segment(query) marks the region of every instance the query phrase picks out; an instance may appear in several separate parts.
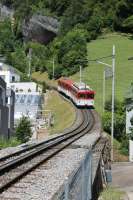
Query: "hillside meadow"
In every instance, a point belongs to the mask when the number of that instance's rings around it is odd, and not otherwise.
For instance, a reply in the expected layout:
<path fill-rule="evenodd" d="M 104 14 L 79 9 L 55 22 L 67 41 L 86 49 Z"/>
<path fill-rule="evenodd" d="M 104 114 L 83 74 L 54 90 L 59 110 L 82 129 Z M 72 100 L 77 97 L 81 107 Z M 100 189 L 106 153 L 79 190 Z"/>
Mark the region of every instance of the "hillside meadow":
<path fill-rule="evenodd" d="M 88 59 L 91 60 L 102 57 L 107 56 L 112 54 L 112 49 L 113 45 L 115 45 L 116 53 L 116 62 L 115 69 L 116 67 L 115 76 L 115 98 L 121 101 L 123 100 L 126 94 L 126 92 L 130 84 L 133 80 L 133 61 L 129 61 L 128 58 L 132 56 L 133 56 L 133 40 L 132 40 L 130 35 L 126 35 L 114 33 L 110 34 L 109 34 L 99 37 L 98 39 L 88 43 Z M 106 66 L 99 64 L 95 62 L 88 62 L 88 67 L 83 70 L 82 73 L 82 81 L 86 82 L 90 87 L 96 91 L 95 102 L 95 106 L 97 110 L 98 110 L 100 114 L 102 112 L 103 100 L 103 73 L 104 69 Z M 107 81 L 106 79 L 106 100 L 110 98 L 111 98 L 112 86 L 112 79 L 108 79 Z M 104 62 L 110 64 L 112 64 L 112 60 L 111 58 L 107 58 L 102 60 Z M 79 80 L 79 73 L 75 74 L 71 78 L 77 81 Z"/>

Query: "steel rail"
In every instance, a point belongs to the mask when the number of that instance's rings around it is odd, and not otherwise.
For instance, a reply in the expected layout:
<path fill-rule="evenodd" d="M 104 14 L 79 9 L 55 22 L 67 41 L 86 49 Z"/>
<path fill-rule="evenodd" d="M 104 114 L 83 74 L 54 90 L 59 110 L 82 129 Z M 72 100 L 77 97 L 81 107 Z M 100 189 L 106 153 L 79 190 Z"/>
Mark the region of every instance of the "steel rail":
<path fill-rule="evenodd" d="M 19 155 L 24 153 L 27 152 L 34 150 L 34 149 L 45 145 L 53 141 L 59 139 L 57 138 L 61 138 L 65 136 L 66 135 L 70 134 L 77 129 L 79 129 L 81 125 L 83 122 L 82 123 L 83 119 L 80 123 L 78 123 L 76 127 L 73 127 L 73 124 L 69 129 L 69 131 L 67 131 L 64 133 L 49 139 L 38 143 L 36 144 L 29 145 L 29 146 L 23 149 L 17 151 L 13 153 L 7 155 L 0 158 L 0 167 L 4 165 L 6 160 L 8 163 L 8 159 L 10 161 L 11 158 L 15 159 L 14 157 L 20 156 Z M 79 112 L 79 110 L 75 111 L 78 112 Z M 78 115 L 78 113 L 75 114 Z"/>
<path fill-rule="evenodd" d="M 6 181 L 5 179 L 5 183 L 1 184 L 0 188 L 0 192 L 2 192 L 9 187 L 9 186 L 17 181 L 24 176 L 37 167 L 41 164 L 46 161 L 66 147 L 84 135 L 89 132 L 93 125 L 94 121 L 93 117 L 92 115 L 88 115 L 91 113 L 87 110 L 82 110 L 83 117 L 83 121 L 82 125 L 71 134 L 67 135 L 65 133 L 64 138 L 58 138 L 58 140 L 56 141 L 54 141 L 50 144 L 46 144 L 48 145 L 35 149 L 35 151 L 33 152 L 31 152 L 26 155 L 22 156 L 14 161 L 9 163 L 4 166 L 0 168 L 0 179 L 4 180 L 4 179 L 8 173 L 10 174 L 10 171 L 20 167 L 22 165 L 35 158 L 36 158 L 36 156 L 43 154 L 45 151 L 46 153 L 46 154 L 43 159 L 42 159 L 38 161 L 32 166 L 21 172 L 15 177 Z M 89 117 L 91 116 L 91 124 L 89 118 Z M 4 176 L 5 173 L 5 177 Z"/>
<path fill-rule="evenodd" d="M 9 169 L 10 171 L 10 168 L 17 164 L 18 164 L 18 166 L 20 161 L 22 164 L 22 160 L 25 161 L 25 159 L 29 159 L 31 155 L 32 158 L 35 154 L 36 156 L 36 153 L 41 153 L 42 150 L 47 150 L 47 149 L 52 147 L 54 145 L 58 144 L 60 142 L 66 141 L 65 140 L 70 138 L 74 135 L 78 133 L 79 133 L 80 130 L 83 125 L 84 121 L 84 118 L 83 120 L 79 127 L 67 134 L 63 135 L 63 136 L 58 138 L 57 136 L 56 140 L 53 141 L 48 143 L 46 146 L 46 143 L 44 147 L 44 145 L 36 148 L 32 151 L 27 153 L 27 154 L 20 156 L 17 158 L 13 160 L 8 162 L 9 163 L 6 163 L 1 166 L 0 167 L 0 176 L 3 173 L 8 171 Z"/>

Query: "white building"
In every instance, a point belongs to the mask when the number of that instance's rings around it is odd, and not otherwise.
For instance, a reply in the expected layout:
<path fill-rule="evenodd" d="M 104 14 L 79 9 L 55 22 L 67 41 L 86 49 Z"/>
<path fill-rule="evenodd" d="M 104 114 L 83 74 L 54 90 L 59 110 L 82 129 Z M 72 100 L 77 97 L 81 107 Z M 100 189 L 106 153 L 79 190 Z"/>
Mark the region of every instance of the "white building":
<path fill-rule="evenodd" d="M 42 89 L 34 82 L 17 82 L 15 83 L 10 83 L 10 87 L 16 92 L 14 93 L 21 93 L 19 92 L 23 93 L 27 93 L 38 92 L 42 92 Z"/>
<path fill-rule="evenodd" d="M 32 122 L 33 121 L 37 119 L 35 118 L 37 118 L 39 113 L 37 112 L 41 110 L 42 110 L 42 95 L 38 92 L 24 93 L 18 92 L 20 93 L 16 93 L 15 98 L 15 122 L 17 125 L 17 121 L 24 115 L 24 116 L 28 116 Z"/>
<path fill-rule="evenodd" d="M 127 106 L 129 107 L 127 108 L 126 109 L 126 133 L 130 133 L 130 131 L 131 133 L 130 128 L 133 128 L 133 126 L 131 124 L 131 120 L 133 117 L 133 104 L 132 107 Z"/>
<path fill-rule="evenodd" d="M 33 92 L 42 92 L 42 89 L 34 82 L 20 82 L 20 72 L 16 69 L 9 65 L 2 63 L 0 63 L 0 77 L 6 82 L 7 86 L 8 87 L 12 88 L 14 91 L 15 92 L 22 92 L 26 93 Z"/>
<path fill-rule="evenodd" d="M 34 82 L 20 82 L 20 75 L 19 71 L 12 67 L 3 63 L 0 63 L 0 76 L 6 83 L 8 88 L 11 88 L 15 93 L 15 112 L 13 113 L 14 115 L 15 124 L 17 123 L 20 118 L 24 115 L 29 117 L 31 121 L 35 121 L 38 116 L 38 112 L 43 108 L 41 108 L 42 100 L 42 89 Z M 8 101 L 10 100 L 10 96 L 8 96 Z M 7 103 L 10 105 L 10 102 Z"/>
<path fill-rule="evenodd" d="M 131 83 L 131 85 L 128 90 L 126 96 L 126 133 L 130 133 L 131 132 L 130 129 L 133 128 L 132 124 L 131 123 L 131 118 L 133 121 L 133 83 Z"/>
<path fill-rule="evenodd" d="M 17 82 L 21 81 L 20 80 L 20 75 L 18 71 L 19 70 L 17 70 L 11 66 L 8 65 L 3 63 L 0 63 L 0 77 L 3 78 L 7 85 L 7 87 L 10 87 L 10 83 Z"/>

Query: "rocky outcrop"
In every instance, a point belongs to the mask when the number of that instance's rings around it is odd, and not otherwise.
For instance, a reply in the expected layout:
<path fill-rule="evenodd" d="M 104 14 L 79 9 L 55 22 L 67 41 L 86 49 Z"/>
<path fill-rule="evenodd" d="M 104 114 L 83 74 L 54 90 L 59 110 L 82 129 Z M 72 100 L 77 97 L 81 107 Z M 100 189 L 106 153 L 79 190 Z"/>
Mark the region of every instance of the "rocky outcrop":
<path fill-rule="evenodd" d="M 50 41 L 58 34 L 59 28 L 59 21 L 58 23 L 57 19 L 50 17 L 39 15 L 33 15 L 27 23 L 25 20 L 22 26 L 22 31 L 23 35 L 26 40 L 33 40 L 37 41 L 41 43 L 47 44 Z"/>

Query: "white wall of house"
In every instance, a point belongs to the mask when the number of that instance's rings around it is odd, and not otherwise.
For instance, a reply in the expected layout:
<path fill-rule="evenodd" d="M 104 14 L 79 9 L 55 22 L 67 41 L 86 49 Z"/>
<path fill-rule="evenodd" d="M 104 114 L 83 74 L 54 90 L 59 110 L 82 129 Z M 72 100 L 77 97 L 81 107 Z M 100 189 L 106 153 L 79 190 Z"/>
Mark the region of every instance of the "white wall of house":
<path fill-rule="evenodd" d="M 8 88 L 10 85 L 10 83 L 15 82 L 19 82 L 20 80 L 20 75 L 13 73 L 9 71 L 0 71 L 0 77 L 4 79 L 4 80 L 7 84 Z"/>
<path fill-rule="evenodd" d="M 11 66 L 7 65 L 3 63 L 0 63 L 0 77 L 3 78 L 7 85 L 7 87 L 10 87 L 10 83 L 15 82 L 19 82 L 20 80 L 20 76 L 17 71 L 16 69 Z"/>
<path fill-rule="evenodd" d="M 133 127 L 131 124 L 130 120 L 133 116 L 133 109 L 130 110 L 128 107 L 126 110 L 126 133 L 130 133 L 130 128 Z"/>
<path fill-rule="evenodd" d="M 25 93 L 36 92 L 40 92 L 43 90 L 39 87 L 38 86 L 35 82 L 19 82 L 17 83 L 10 83 L 11 88 L 16 92 L 14 93 L 19 93 L 20 92 Z"/>

